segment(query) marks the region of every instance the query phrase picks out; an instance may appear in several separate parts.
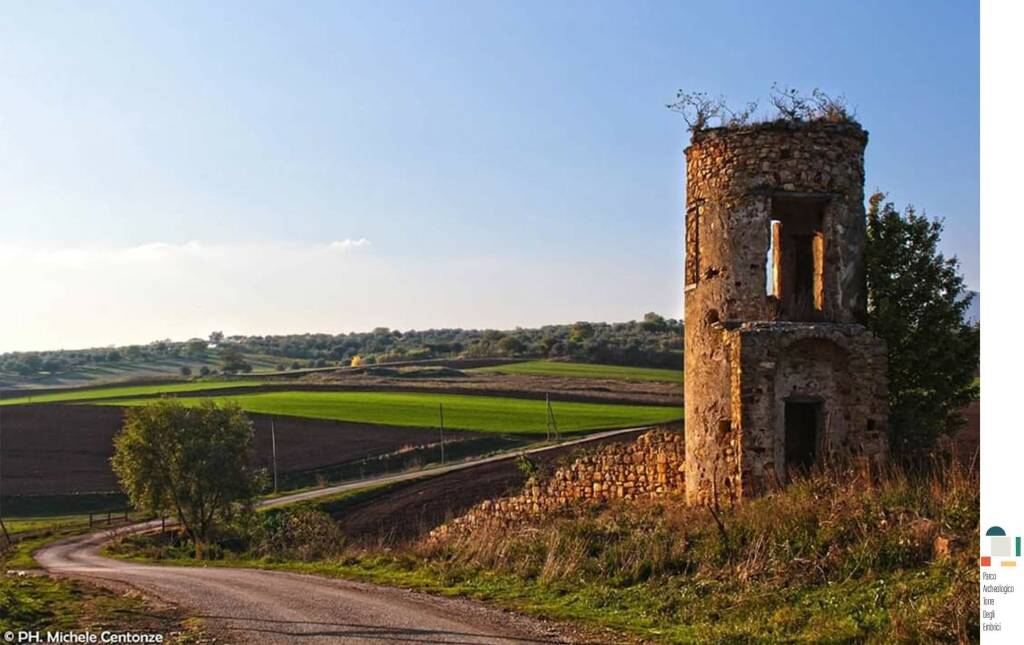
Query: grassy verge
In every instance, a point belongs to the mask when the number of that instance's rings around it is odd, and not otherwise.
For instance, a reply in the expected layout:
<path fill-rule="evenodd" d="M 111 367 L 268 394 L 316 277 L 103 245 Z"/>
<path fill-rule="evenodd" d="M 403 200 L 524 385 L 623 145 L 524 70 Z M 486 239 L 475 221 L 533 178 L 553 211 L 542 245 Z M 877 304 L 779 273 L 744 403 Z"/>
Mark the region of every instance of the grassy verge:
<path fill-rule="evenodd" d="M 584 508 L 507 527 L 488 527 L 391 550 L 348 547 L 320 506 L 281 510 L 226 542 L 220 560 L 202 565 L 259 567 L 350 578 L 450 595 L 464 595 L 525 612 L 659 641 L 685 643 L 891 643 L 976 642 L 978 638 L 977 554 L 978 474 L 953 467 L 930 473 L 889 472 L 876 479 L 851 470 L 815 475 L 776 493 L 713 514 L 705 508 L 686 508 L 676 500 Z M 171 537 L 161 544 L 136 537 L 112 547 L 121 556 L 193 565 L 190 548 Z"/>
<path fill-rule="evenodd" d="M 88 525 L 88 515 L 64 515 L 62 516 L 40 517 L 25 517 L 5 518 L 4 523 L 9 533 L 15 537 L 24 533 L 32 533 L 50 530 L 59 530 L 69 528 L 76 528 Z"/>
<path fill-rule="evenodd" d="M 226 396 L 222 398 L 236 402 L 247 412 L 284 415 L 374 424 L 420 427 L 437 426 L 439 405 L 444 405 L 445 426 L 452 429 L 523 434 L 544 434 L 546 430 L 546 409 L 544 401 L 503 397 L 395 392 L 346 392 L 287 391 Z M 568 433 L 662 423 L 682 418 L 682 409 L 673 407 L 565 402 L 553 402 L 552 406 L 560 431 Z M 144 404 L 145 400 L 112 400 L 101 404 L 127 406 Z M 202 399 L 181 399 L 186 405 L 197 405 Z"/>
<path fill-rule="evenodd" d="M 133 593 L 120 594 L 83 582 L 39 576 L 20 576 L 2 573 L 0 577 L 0 623 L 4 630 L 40 631 L 44 643 L 49 632 L 82 631 L 87 630 L 98 635 L 101 631 L 147 633 L 158 633 L 164 635 L 164 642 L 186 644 L 213 643 L 204 633 L 199 623 L 187 618 L 176 608 L 154 603 Z"/>
<path fill-rule="evenodd" d="M 676 383 L 682 383 L 683 375 L 681 370 L 635 367 L 600 364 L 577 363 L 545 360 L 536 360 L 467 370 L 473 372 L 533 375 L 633 381 L 654 381 Z"/>
<path fill-rule="evenodd" d="M 159 560 L 165 564 L 260 568 L 356 580 L 450 596 L 468 597 L 551 620 L 572 622 L 659 642 L 684 643 L 902 643 L 977 642 L 977 638 L 961 638 L 969 627 L 950 623 L 968 620 L 960 609 L 955 616 L 943 615 L 948 603 L 959 603 L 978 586 L 965 578 L 963 568 L 950 561 L 871 578 L 844 580 L 814 587 L 721 580 L 704 581 L 699 584 L 682 579 L 652 580 L 626 585 L 566 580 L 550 581 L 472 567 L 458 567 L 408 556 L 381 554 L 326 561 L 280 560 L 270 556 L 257 559 L 233 557 L 202 564 L 184 556 Z M 154 558 L 134 557 L 138 561 L 155 562 Z"/>
<path fill-rule="evenodd" d="M 10 569 L 24 570 L 38 568 L 38 564 L 33 557 L 33 552 L 49 543 L 74 534 L 74 530 L 63 529 L 36 536 L 23 538 L 18 540 L 4 551 L 0 559 L 5 570 Z"/>
<path fill-rule="evenodd" d="M 102 525 L 88 526 L 88 516 L 77 516 L 13 518 L 3 520 L 15 542 L 0 551 L 0 567 L 7 569 L 33 569 L 39 566 L 33 556 L 34 552 L 45 545 L 65 538 L 124 525 L 124 521 L 110 526 Z M 128 523 L 143 521 L 149 518 L 139 513 L 130 513 Z"/>
<path fill-rule="evenodd" d="M 16 541 L 22 538 L 45 537 L 52 539 L 93 531 L 98 531 L 138 522 L 149 518 L 141 513 L 129 511 L 126 518 L 123 510 L 110 514 L 110 522 L 106 522 L 106 516 L 101 514 L 93 516 L 93 521 L 90 526 L 90 514 L 73 514 L 54 516 L 27 516 L 5 517 L 4 523 L 10 535 Z"/>
<path fill-rule="evenodd" d="M 75 630 L 159 633 L 165 635 L 165 642 L 180 643 L 201 643 L 209 641 L 198 624 L 188 619 L 177 609 L 154 603 L 134 593 L 119 593 L 74 580 L 37 575 L 22 575 L 16 570 L 33 569 L 38 566 L 32 555 L 34 551 L 50 542 L 83 532 L 88 526 L 54 523 L 44 534 L 20 540 L 0 553 L 0 624 L 3 630 L 22 630 L 43 632 L 42 639 L 46 642 L 48 632 Z"/>
<path fill-rule="evenodd" d="M 42 577 L 23 577 L 4 574 L 0 576 L 0 621 L 5 629 L 49 632 L 101 627 L 102 629 L 147 631 L 146 627 L 139 628 L 143 619 L 153 620 L 153 610 L 140 598 L 110 593 L 79 583 Z"/>
<path fill-rule="evenodd" d="M 44 392 L 0 400 L 0 405 L 17 405 L 35 403 L 49 403 L 83 401 L 127 397 L 203 391 L 211 391 L 219 389 L 257 386 L 263 383 L 257 380 L 230 380 L 228 381 L 202 381 L 145 385 L 92 388 L 59 392 L 47 394 Z"/>

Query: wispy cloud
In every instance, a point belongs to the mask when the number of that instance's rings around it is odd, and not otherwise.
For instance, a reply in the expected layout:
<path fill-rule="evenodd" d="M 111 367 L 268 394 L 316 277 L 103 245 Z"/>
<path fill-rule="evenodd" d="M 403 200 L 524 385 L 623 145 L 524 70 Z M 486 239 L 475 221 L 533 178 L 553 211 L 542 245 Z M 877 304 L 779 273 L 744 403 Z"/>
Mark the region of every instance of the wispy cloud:
<path fill-rule="evenodd" d="M 370 246 L 370 242 L 367 238 L 351 239 L 347 238 L 343 240 L 337 240 L 330 243 L 327 248 L 332 251 L 346 251 L 358 248 Z"/>

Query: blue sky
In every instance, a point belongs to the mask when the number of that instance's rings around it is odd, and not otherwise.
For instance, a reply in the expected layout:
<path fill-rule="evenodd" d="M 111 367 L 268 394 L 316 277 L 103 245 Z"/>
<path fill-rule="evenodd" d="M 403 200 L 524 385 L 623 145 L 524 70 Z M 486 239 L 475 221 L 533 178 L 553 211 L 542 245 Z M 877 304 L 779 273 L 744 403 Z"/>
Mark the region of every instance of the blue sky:
<path fill-rule="evenodd" d="M 53 3 L 7 4 L 0 35 L 0 270 L 17 278 L 4 287 L 21 304 L 0 321 L 0 350 L 85 346 L 204 335 L 215 328 L 231 333 L 274 333 L 444 326 L 508 328 L 554 322 L 633 319 L 652 309 L 677 318 L 682 306 L 683 149 L 688 139 L 683 120 L 663 107 L 680 87 L 723 94 L 736 104 L 765 97 L 772 83 L 845 94 L 870 134 L 866 185 L 946 220 L 945 250 L 960 257 L 969 286 L 978 286 L 978 8 L 969 2 L 659 2 L 143 3 Z"/>

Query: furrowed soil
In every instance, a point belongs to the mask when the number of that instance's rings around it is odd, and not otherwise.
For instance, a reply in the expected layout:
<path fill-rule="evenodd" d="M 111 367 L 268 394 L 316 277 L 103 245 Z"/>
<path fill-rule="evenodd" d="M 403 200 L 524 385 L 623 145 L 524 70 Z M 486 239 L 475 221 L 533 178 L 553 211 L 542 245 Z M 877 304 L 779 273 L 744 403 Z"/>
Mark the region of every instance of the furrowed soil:
<path fill-rule="evenodd" d="M 477 395 L 542 400 L 549 395 L 552 401 L 668 406 L 683 406 L 682 389 L 679 384 L 653 381 L 637 382 L 608 379 L 469 372 L 459 376 L 436 377 L 378 376 L 363 372 L 338 371 L 311 373 L 287 382 L 268 383 L 246 387 L 227 387 L 209 391 L 178 392 L 173 395 L 179 397 L 216 397 L 286 391 L 349 391 L 404 392 Z M 153 397 L 113 396 L 119 400 Z"/>
<path fill-rule="evenodd" d="M 2 449 L 3 496 L 50 495 L 118 490 L 118 485 L 109 463 L 113 450 L 113 437 L 122 426 L 124 410 L 120 408 L 88 405 L 32 404 L 4 408 L 2 413 L 4 449 Z M 271 417 L 276 435 L 279 473 L 284 474 L 314 470 L 437 442 L 437 431 L 429 428 L 394 427 L 292 417 L 251 414 L 255 432 L 255 467 L 271 466 Z M 476 432 L 448 431 L 445 440 L 454 441 L 479 437 Z"/>
<path fill-rule="evenodd" d="M 284 391 L 360 391 L 442 393 L 540 399 L 550 396 L 555 401 L 613 403 L 682 407 L 682 389 L 679 383 L 571 376 L 464 371 L 437 365 L 436 369 L 417 367 L 406 370 L 388 365 L 362 369 L 345 369 L 287 374 L 262 375 L 250 381 L 236 377 L 233 381 L 186 382 L 178 381 L 147 381 L 81 388 L 51 388 L 28 391 L 11 391 L 0 394 L 0 403 L 9 404 L 15 400 L 24 403 L 61 403 L 80 400 L 99 402 L 105 399 L 146 399 L 161 396 L 190 397 L 214 397 Z"/>
<path fill-rule="evenodd" d="M 296 385 L 341 390 L 405 391 L 458 394 L 468 394 L 540 399 L 550 395 L 551 399 L 561 401 L 614 403 L 667 406 L 683 406 L 683 388 L 677 383 L 650 381 L 629 381 L 608 379 L 472 372 L 465 372 L 463 376 L 440 378 L 390 377 L 348 373 L 341 371 L 310 374 L 289 387 L 294 390 Z M 253 393 L 261 388 L 246 389 Z"/>
<path fill-rule="evenodd" d="M 4 451 L 2 455 L 3 497 L 117 491 L 118 485 L 109 465 L 113 437 L 122 425 L 124 410 L 113 407 L 51 403 L 3 406 Z M 384 376 L 341 370 L 308 374 L 292 381 L 210 391 L 180 392 L 175 396 L 220 396 L 289 390 L 415 392 L 499 396 L 540 400 L 547 396 L 556 401 L 682 406 L 682 390 L 677 384 L 654 382 L 628 382 L 619 380 L 457 372 L 450 376 Z M 436 430 L 429 428 L 395 427 L 274 415 L 280 474 L 307 472 L 436 443 Z M 256 466 L 271 467 L 270 415 L 251 414 L 255 427 Z M 479 433 L 450 431 L 446 440 L 479 439 Z"/>

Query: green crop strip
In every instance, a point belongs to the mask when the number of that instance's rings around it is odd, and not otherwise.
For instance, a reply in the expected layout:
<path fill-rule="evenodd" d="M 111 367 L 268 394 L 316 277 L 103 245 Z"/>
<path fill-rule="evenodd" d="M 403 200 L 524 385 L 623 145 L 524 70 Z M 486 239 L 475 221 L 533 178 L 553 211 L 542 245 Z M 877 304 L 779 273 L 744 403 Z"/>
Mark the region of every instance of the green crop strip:
<path fill-rule="evenodd" d="M 220 381 L 173 383 L 155 385 L 121 386 L 77 390 L 49 393 L 30 394 L 8 399 L 0 399 L 0 405 L 14 405 L 34 403 L 53 403 L 142 396 L 153 396 L 163 394 L 185 393 L 244 387 L 253 387 L 264 384 L 260 381 L 244 380 Z"/>
<path fill-rule="evenodd" d="M 252 394 L 236 394 L 219 397 L 237 403 L 247 412 L 283 415 L 373 424 L 421 427 L 437 427 L 439 419 L 439 406 L 443 405 L 446 428 L 492 432 L 542 434 L 547 431 L 545 401 L 502 397 L 416 393 L 286 391 Z M 559 432 L 567 433 L 661 423 L 681 419 L 682 408 L 668 407 L 568 402 L 551 402 Z M 145 399 L 104 401 L 100 404 L 127 406 L 145 404 Z M 187 404 L 197 404 L 200 398 L 181 399 Z"/>

